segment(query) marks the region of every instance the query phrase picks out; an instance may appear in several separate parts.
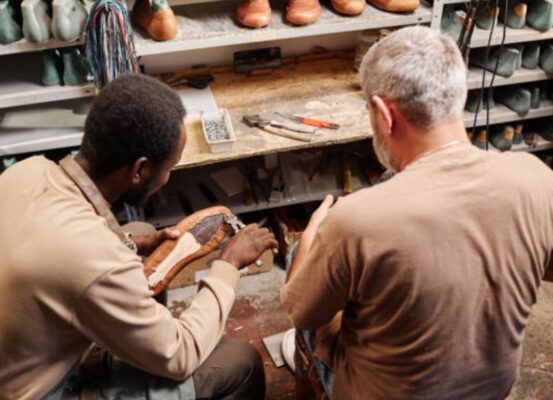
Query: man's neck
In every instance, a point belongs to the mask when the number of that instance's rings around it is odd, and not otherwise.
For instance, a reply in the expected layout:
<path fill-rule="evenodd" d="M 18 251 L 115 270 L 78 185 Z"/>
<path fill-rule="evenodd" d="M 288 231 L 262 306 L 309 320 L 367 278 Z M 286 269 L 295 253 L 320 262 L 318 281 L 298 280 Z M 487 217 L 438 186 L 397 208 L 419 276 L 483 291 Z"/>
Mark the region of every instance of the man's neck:
<path fill-rule="evenodd" d="M 114 180 L 111 179 L 111 175 L 107 175 L 103 177 L 99 177 L 94 174 L 91 167 L 90 163 L 84 158 L 79 154 L 74 159 L 87 174 L 94 183 L 106 201 L 112 206 L 121 195 L 121 190 L 114 184 Z"/>
<path fill-rule="evenodd" d="M 469 143 L 465 128 L 463 121 L 459 119 L 455 121 L 442 123 L 435 126 L 422 132 L 412 131 L 406 137 L 404 141 L 400 144 L 397 153 L 401 155 L 397 161 L 400 171 L 404 170 L 408 165 L 427 155 L 438 151 L 443 148 L 457 144 L 465 143 Z"/>

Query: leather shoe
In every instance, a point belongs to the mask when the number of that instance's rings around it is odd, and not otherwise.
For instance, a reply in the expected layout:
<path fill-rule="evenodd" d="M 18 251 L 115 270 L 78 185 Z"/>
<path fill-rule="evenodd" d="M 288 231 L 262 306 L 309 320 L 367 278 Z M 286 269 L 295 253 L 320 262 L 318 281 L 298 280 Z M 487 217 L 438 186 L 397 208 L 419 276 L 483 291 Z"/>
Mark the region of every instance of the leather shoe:
<path fill-rule="evenodd" d="M 239 4 L 236 14 L 239 23 L 244 26 L 252 28 L 261 28 L 270 24 L 272 16 L 269 0 L 242 0 Z"/>
<path fill-rule="evenodd" d="M 366 5 L 366 0 L 332 0 L 332 6 L 335 11 L 341 14 L 348 15 L 357 15 L 363 12 Z"/>
<path fill-rule="evenodd" d="M 134 23 L 148 33 L 151 38 L 158 41 L 165 41 L 175 38 L 178 30 L 178 26 L 175 15 L 166 0 L 137 0 L 133 8 L 132 17 Z"/>
<path fill-rule="evenodd" d="M 319 0 L 289 0 L 287 10 L 286 18 L 289 23 L 296 25 L 306 25 L 311 24 L 317 21 L 321 14 L 321 9 L 320 5 Z"/>
<path fill-rule="evenodd" d="M 410 12 L 416 10 L 420 4 L 420 0 L 369 0 L 370 4 L 376 7 L 385 11 L 394 12 Z"/>

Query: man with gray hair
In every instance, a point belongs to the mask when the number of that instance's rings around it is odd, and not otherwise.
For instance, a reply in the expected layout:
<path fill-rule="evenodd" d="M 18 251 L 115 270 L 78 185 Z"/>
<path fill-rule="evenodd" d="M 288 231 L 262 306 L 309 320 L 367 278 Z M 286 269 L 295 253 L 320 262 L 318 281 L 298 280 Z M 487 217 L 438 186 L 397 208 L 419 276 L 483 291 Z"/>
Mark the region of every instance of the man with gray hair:
<path fill-rule="evenodd" d="M 373 141 L 377 156 L 385 166 L 397 173 L 392 179 L 341 200 L 333 207 L 329 196 L 313 216 L 301 240 L 281 296 L 298 330 L 314 332 L 314 354 L 331 399 L 487 400 L 507 397 L 515 380 L 521 356 L 521 342 L 539 286 L 550 263 L 553 244 L 553 173 L 533 155 L 484 152 L 469 143 L 461 115 L 466 94 L 464 63 L 454 41 L 426 27 L 412 27 L 396 31 L 372 47 L 362 62 L 361 81 L 374 134 Z"/>

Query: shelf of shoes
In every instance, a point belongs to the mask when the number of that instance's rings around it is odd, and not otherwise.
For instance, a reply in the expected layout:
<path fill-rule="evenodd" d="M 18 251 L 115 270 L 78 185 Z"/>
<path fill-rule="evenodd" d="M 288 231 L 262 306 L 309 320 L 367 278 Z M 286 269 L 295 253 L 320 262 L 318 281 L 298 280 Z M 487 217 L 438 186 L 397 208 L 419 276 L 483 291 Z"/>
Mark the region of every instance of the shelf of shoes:
<path fill-rule="evenodd" d="M 84 44 L 84 40 L 81 40 L 70 42 L 63 41 L 55 39 L 51 39 L 43 43 L 32 43 L 23 38 L 18 41 L 8 44 L 4 45 L 0 44 L 0 56 L 14 54 L 30 52 L 34 52 L 44 50 L 58 48 L 70 47 Z"/>
<path fill-rule="evenodd" d="M 512 76 L 508 78 L 496 75 L 494 79 L 494 87 L 515 84 L 545 80 L 553 78 L 553 74 L 549 74 L 539 68 L 533 69 L 519 68 Z M 469 90 L 483 87 L 482 86 L 482 74 L 483 70 L 472 66 L 469 70 L 467 80 L 467 86 Z M 492 72 L 486 71 L 485 87 L 489 87 L 492 79 Z"/>
<path fill-rule="evenodd" d="M 539 138 L 539 142 L 536 144 L 531 146 L 523 142 L 519 144 L 513 144 L 509 151 L 520 152 L 536 152 L 553 149 L 553 142 L 550 142 L 542 138 Z M 501 151 L 494 147 L 492 143 L 488 143 L 488 151 L 501 152 Z"/>
<path fill-rule="evenodd" d="M 495 107 L 490 110 L 489 115 L 489 124 L 496 124 L 508 122 L 512 122 L 549 116 L 553 115 L 553 100 L 542 100 L 540 108 L 536 109 L 532 109 L 527 113 L 523 115 L 520 115 L 503 105 L 496 102 Z M 466 128 L 472 128 L 474 121 L 474 113 L 465 111 L 463 117 Z M 486 117 L 486 110 L 480 111 L 476 122 L 476 126 L 481 126 L 486 125 L 487 120 Z"/>
<path fill-rule="evenodd" d="M 318 22 L 309 26 L 295 27 L 285 22 L 284 18 L 287 2 L 281 0 L 270 2 L 273 9 L 272 22 L 267 28 L 254 30 L 239 26 L 235 20 L 236 2 L 207 3 L 176 7 L 174 9 L 179 25 L 179 32 L 174 40 L 163 42 L 154 42 L 137 30 L 135 32 L 136 45 L 138 54 L 143 56 L 191 50 L 243 44 L 270 42 L 279 40 L 380 28 L 422 23 L 429 23 L 431 16 L 431 8 L 422 4 L 414 13 L 401 14 L 385 12 L 368 5 L 360 16 L 352 17 L 346 17 L 340 15 L 323 5 L 322 15 Z"/>
<path fill-rule="evenodd" d="M 539 31 L 527 26 L 521 29 L 515 29 L 508 27 L 506 29 L 505 44 L 510 44 L 528 42 L 538 41 L 542 40 L 553 39 L 553 28 L 545 32 Z M 490 30 L 486 30 L 476 27 L 471 40 L 471 48 L 486 47 L 488 44 Z M 501 44 L 503 35 L 503 24 L 499 23 L 494 29 L 491 44 L 493 46 Z"/>
<path fill-rule="evenodd" d="M 94 85 L 90 83 L 79 86 L 45 86 L 41 83 L 42 69 L 42 63 L 39 56 L 31 54 L 25 54 L 14 57 L 2 58 L 2 74 L 0 77 L 0 109 L 40 103 L 52 102 L 71 99 L 94 96 L 96 93 L 96 89 Z"/>
<path fill-rule="evenodd" d="M 235 20 L 236 3 L 227 1 L 207 2 L 203 0 L 201 4 L 189 4 L 173 7 L 179 26 L 179 33 L 175 39 L 164 42 L 153 41 L 139 29 L 135 29 L 135 42 L 138 56 L 145 56 L 191 50 L 270 41 L 303 37 L 390 27 L 430 22 L 432 12 L 432 8 L 422 4 L 415 12 L 402 14 L 385 12 L 368 5 L 360 16 L 352 17 L 342 16 L 324 6 L 320 20 L 311 26 L 296 27 L 284 22 L 284 16 L 287 2 L 281 0 L 272 2 L 273 11 L 272 24 L 266 28 L 255 30 L 239 26 Z M 4 55 L 77 45 L 82 44 L 82 40 L 75 42 L 64 42 L 53 40 L 40 44 L 29 43 L 23 39 L 14 43 L 0 46 L 0 55 Z"/>

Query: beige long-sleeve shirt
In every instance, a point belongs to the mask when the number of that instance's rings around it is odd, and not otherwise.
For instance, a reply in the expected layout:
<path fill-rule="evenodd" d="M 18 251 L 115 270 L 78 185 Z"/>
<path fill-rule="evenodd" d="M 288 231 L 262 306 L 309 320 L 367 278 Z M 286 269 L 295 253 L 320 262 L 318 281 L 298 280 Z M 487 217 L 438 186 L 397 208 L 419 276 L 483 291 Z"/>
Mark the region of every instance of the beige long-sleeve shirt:
<path fill-rule="evenodd" d="M 495 400 L 506 398 L 516 377 L 521 354 L 521 344 L 528 318 L 553 248 L 553 172 L 533 155 L 511 153 L 497 154 L 479 150 L 467 144 L 460 144 L 424 157 L 387 182 L 354 194 L 338 202 L 322 224 L 307 257 L 282 292 L 282 300 L 296 325 L 302 329 L 316 330 L 316 354 L 336 371 L 332 399 L 397 400 Z M 338 311 L 343 311 L 337 336 L 328 336 L 328 325 Z"/>
<path fill-rule="evenodd" d="M 151 297 L 140 259 L 109 229 L 105 218 L 99 216 L 72 179 L 57 165 L 43 158 L 36 157 L 22 161 L 0 175 L 0 399 L 36 399 L 42 397 L 57 384 L 79 359 L 93 341 L 129 363 L 150 373 L 178 380 L 186 378 L 204 361 L 221 338 L 225 322 L 234 300 L 234 290 L 240 275 L 234 267 L 221 261 L 214 262 L 208 277 L 201 281 L 198 293 L 187 310 L 177 318 Z"/>

